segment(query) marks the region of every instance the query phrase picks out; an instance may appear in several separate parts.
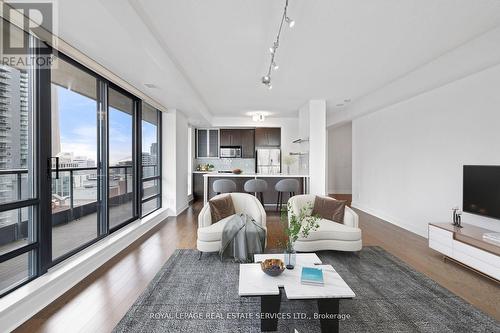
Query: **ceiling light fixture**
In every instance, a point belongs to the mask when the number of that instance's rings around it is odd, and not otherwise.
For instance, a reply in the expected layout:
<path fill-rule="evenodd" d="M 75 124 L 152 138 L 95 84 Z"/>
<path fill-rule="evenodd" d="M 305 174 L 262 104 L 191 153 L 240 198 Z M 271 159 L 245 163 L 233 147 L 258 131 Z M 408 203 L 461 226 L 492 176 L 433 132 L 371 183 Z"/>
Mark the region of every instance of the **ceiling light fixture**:
<path fill-rule="evenodd" d="M 265 114 L 263 113 L 256 113 L 252 115 L 252 120 L 257 122 L 261 122 L 265 121 Z"/>
<path fill-rule="evenodd" d="M 284 9 L 276 39 L 272 46 L 269 49 L 271 56 L 270 62 L 267 74 L 261 78 L 261 82 L 269 88 L 267 89 L 272 89 L 271 78 L 271 69 L 277 70 L 280 67 L 276 64 L 275 59 L 276 53 L 278 49 L 279 45 L 280 38 L 284 22 L 286 22 L 291 29 L 295 25 L 295 21 L 290 18 L 287 14 L 289 0 L 286 0 Z"/>

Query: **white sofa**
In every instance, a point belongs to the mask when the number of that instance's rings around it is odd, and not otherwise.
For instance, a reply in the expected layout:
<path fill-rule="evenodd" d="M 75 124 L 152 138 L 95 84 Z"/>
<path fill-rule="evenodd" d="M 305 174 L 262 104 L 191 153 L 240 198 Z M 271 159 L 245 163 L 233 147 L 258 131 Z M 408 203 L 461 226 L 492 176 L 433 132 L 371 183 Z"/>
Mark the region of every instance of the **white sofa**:
<path fill-rule="evenodd" d="M 231 217 L 225 218 L 217 222 L 212 224 L 210 205 L 207 203 L 202 209 L 198 217 L 197 244 L 197 248 L 200 252 L 200 256 L 202 252 L 216 252 L 220 250 L 221 246 L 222 231 L 226 223 Z M 255 196 L 245 193 L 232 193 L 228 194 L 219 194 L 212 199 L 227 195 L 231 196 L 236 213 L 245 213 L 250 216 L 260 225 L 266 230 L 266 213 L 262 205 Z M 267 229 L 266 231 L 266 238 L 267 236 Z"/>
<path fill-rule="evenodd" d="M 318 220 L 319 228 L 310 232 L 307 238 L 300 236 L 294 244 L 294 250 L 301 252 L 310 252 L 322 250 L 356 251 L 360 251 L 362 247 L 362 240 L 361 229 L 358 228 L 358 216 L 353 210 L 346 206 L 344 216 L 344 224 L 338 223 L 324 219 Z M 315 195 L 308 194 L 304 195 L 298 195 L 288 199 L 293 211 L 298 214 L 301 208 L 309 204 L 313 207 L 315 198 Z M 308 213 L 312 214 L 312 207 Z"/>

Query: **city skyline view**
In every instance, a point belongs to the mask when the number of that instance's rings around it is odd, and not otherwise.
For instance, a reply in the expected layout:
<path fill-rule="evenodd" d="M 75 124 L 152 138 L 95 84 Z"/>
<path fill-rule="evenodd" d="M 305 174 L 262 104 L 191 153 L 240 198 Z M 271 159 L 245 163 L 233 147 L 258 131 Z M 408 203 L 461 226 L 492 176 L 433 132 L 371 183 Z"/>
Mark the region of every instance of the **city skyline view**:
<path fill-rule="evenodd" d="M 73 91 L 56 85 L 57 93 L 57 100 L 59 115 L 60 147 L 58 152 L 53 152 L 54 157 L 61 153 L 73 153 L 74 156 L 85 157 L 92 160 L 97 161 L 97 104 L 95 100 Z M 132 152 L 132 126 L 131 115 L 115 108 L 109 106 L 109 142 L 110 150 L 109 155 L 110 165 L 116 165 L 121 161 L 131 160 Z M 142 153 L 151 153 L 151 146 L 157 142 L 157 130 L 155 125 L 143 120 L 142 123 Z"/>

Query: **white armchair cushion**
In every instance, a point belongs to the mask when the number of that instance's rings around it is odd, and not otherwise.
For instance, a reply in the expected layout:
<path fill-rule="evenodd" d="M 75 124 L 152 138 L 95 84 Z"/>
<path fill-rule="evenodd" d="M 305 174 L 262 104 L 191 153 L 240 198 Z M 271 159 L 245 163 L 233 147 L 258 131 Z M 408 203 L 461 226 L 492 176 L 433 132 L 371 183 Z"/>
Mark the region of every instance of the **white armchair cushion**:
<path fill-rule="evenodd" d="M 228 220 L 232 218 L 232 216 L 229 216 L 209 226 L 200 228 L 197 229 L 198 240 L 210 242 L 213 241 L 220 241 L 221 239 L 223 229 Z"/>
<path fill-rule="evenodd" d="M 351 208 L 346 206 L 344 214 L 344 222 L 343 224 L 324 219 L 318 221 L 319 226 L 317 230 L 310 232 L 308 238 L 299 237 L 294 244 L 295 250 L 303 252 L 309 252 L 323 250 L 358 251 L 362 249 L 362 233 L 358 226 L 358 216 Z M 297 215 L 303 207 L 310 206 L 305 214 L 311 215 L 314 203 L 315 195 L 306 194 L 308 195 L 300 195 L 292 197 L 289 201 L 292 211 Z"/>
<path fill-rule="evenodd" d="M 222 233 L 225 225 L 231 217 L 227 217 L 213 224 L 212 221 L 210 211 L 210 205 L 206 204 L 202 209 L 198 217 L 197 246 L 200 251 L 207 252 L 218 251 L 222 237 Z M 255 196 L 245 193 L 230 193 L 232 199 L 236 214 L 244 213 L 250 216 L 260 225 L 266 230 L 266 213 L 262 205 Z M 219 196 L 228 195 L 226 194 L 222 194 Z M 213 197 L 217 198 L 218 196 Z"/>
<path fill-rule="evenodd" d="M 324 219 L 318 221 L 319 228 L 313 231 L 310 231 L 307 238 L 299 237 L 298 240 L 301 241 L 329 240 L 333 239 L 337 240 L 350 241 L 358 241 L 361 237 L 361 231 L 359 228 L 355 228 L 342 224 Z"/>

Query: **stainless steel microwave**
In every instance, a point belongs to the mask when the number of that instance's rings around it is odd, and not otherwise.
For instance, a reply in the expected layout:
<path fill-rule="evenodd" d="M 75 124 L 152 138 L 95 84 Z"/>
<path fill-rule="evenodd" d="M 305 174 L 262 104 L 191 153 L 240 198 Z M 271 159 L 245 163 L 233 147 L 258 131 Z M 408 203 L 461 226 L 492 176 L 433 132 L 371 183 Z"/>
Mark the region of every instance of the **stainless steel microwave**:
<path fill-rule="evenodd" d="M 224 146 L 220 148 L 220 158 L 241 158 L 241 147 L 239 146 Z"/>

